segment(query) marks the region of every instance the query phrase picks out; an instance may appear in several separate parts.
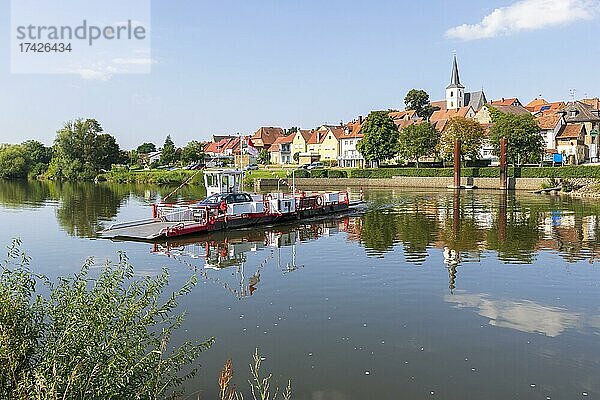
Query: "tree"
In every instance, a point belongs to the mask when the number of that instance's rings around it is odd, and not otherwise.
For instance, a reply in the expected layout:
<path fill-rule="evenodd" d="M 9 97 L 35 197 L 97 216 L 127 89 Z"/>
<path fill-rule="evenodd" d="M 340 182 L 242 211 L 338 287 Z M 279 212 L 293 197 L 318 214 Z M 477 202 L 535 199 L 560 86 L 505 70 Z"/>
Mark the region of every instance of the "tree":
<path fill-rule="evenodd" d="M 57 179 L 94 179 L 99 169 L 107 167 L 107 163 L 114 160 L 116 150 L 118 155 L 118 146 L 112 136 L 103 133 L 101 125 L 94 119 L 80 119 L 68 122 L 58 131 L 54 144 L 52 160 L 48 171 L 49 175 Z"/>
<path fill-rule="evenodd" d="M 26 178 L 29 172 L 30 160 L 28 152 L 26 150 L 25 146 L 21 145 L 0 145 L 0 178 L 6 179 L 21 178 Z"/>
<path fill-rule="evenodd" d="M 163 146 L 161 150 L 160 163 L 163 165 L 168 165 L 173 164 L 176 160 L 176 149 L 174 144 L 170 136 L 171 135 L 167 135 Z"/>
<path fill-rule="evenodd" d="M 398 131 L 394 122 L 388 115 L 388 111 L 373 111 L 368 116 L 362 128 L 364 136 L 357 145 L 357 149 L 363 156 L 366 160 L 377 165 L 382 160 L 390 159 L 396 156 L 398 147 Z"/>
<path fill-rule="evenodd" d="M 115 138 L 108 134 L 104 133 L 98 135 L 96 139 L 96 146 L 97 160 L 96 164 L 97 168 L 106 170 L 110 169 L 113 164 L 119 164 L 125 161 Z"/>
<path fill-rule="evenodd" d="M 299 131 L 299 128 L 297 127 L 292 127 L 288 129 L 287 128 L 287 132 L 288 136 L 289 134 L 293 134 Z"/>
<path fill-rule="evenodd" d="M 32 163 L 36 164 L 39 163 L 46 164 L 46 165 L 50 163 L 52 156 L 52 150 L 50 147 L 46 147 L 43 143 L 35 140 L 29 140 L 22 143 L 27 152 Z"/>
<path fill-rule="evenodd" d="M 400 132 L 398 141 L 399 147 L 399 154 L 407 160 L 415 159 L 417 164 L 417 169 L 419 166 L 419 161 L 420 157 L 429 156 L 434 153 L 439 143 L 440 136 L 435 127 L 428 122 L 410 125 L 404 128 Z"/>
<path fill-rule="evenodd" d="M 460 117 L 454 117 L 449 120 L 442 134 L 440 143 L 443 156 L 446 158 L 453 158 L 455 138 L 461 140 L 461 161 L 467 157 L 472 160 L 478 160 L 484 137 L 484 128 L 476 121 Z"/>
<path fill-rule="evenodd" d="M 494 148 L 494 154 L 500 156 L 500 139 L 504 137 L 508 140 L 508 147 L 507 152 L 508 162 L 514 165 L 520 165 L 526 163 L 536 163 L 541 161 L 541 157 L 544 150 L 545 143 L 540 131 L 540 127 L 531 114 L 520 115 L 498 112 L 491 112 L 493 124 L 490 135 L 490 140 Z"/>
<path fill-rule="evenodd" d="M 293 160 L 297 163 L 299 162 L 300 152 L 295 152 L 293 155 Z"/>
<path fill-rule="evenodd" d="M 156 152 L 156 148 L 155 144 L 148 142 L 146 142 L 137 147 L 137 149 L 136 149 L 138 154 L 147 154 L 152 152 Z"/>
<path fill-rule="evenodd" d="M 204 146 L 201 142 L 195 141 L 191 141 L 182 149 L 181 156 L 181 160 L 185 163 L 199 162 L 203 161 L 204 157 Z"/>
<path fill-rule="evenodd" d="M 411 89 L 406 95 L 404 100 L 407 110 L 415 110 L 418 115 L 423 118 L 428 120 L 436 109 L 430 104 L 430 99 L 428 94 L 423 90 L 415 89 Z"/>
<path fill-rule="evenodd" d="M 257 158 L 257 162 L 260 164 L 264 165 L 268 165 L 270 162 L 270 155 L 268 151 L 263 149 L 264 150 L 261 150 Z"/>

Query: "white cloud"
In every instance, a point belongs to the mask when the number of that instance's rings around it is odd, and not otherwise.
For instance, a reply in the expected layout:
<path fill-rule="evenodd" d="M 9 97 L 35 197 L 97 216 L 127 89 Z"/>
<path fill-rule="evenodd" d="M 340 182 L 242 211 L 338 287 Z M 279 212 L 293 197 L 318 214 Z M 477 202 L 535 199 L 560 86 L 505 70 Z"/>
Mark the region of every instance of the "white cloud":
<path fill-rule="evenodd" d="M 106 70 L 98 70 L 87 68 L 83 68 L 72 71 L 79 75 L 83 79 L 88 80 L 92 80 L 107 81 L 112 77 L 112 73 Z"/>
<path fill-rule="evenodd" d="M 569 24 L 577 21 L 593 19 L 599 12 L 600 0 L 521 0 L 511 5 L 495 9 L 480 22 L 475 24 L 465 24 L 446 30 L 446 37 L 453 39 L 466 40 L 475 40 L 513 34 L 522 31 L 535 30 L 549 27 Z"/>

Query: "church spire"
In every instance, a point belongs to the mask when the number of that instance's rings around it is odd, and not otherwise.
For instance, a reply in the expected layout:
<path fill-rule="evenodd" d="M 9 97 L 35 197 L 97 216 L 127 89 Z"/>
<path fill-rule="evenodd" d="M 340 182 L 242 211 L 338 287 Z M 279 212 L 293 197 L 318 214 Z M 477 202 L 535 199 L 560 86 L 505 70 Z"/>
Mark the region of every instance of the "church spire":
<path fill-rule="evenodd" d="M 451 81 L 450 85 L 447 87 L 448 89 L 453 88 L 463 88 L 465 87 L 461 85 L 460 80 L 459 72 L 458 68 L 456 55 L 454 55 L 453 62 Z"/>

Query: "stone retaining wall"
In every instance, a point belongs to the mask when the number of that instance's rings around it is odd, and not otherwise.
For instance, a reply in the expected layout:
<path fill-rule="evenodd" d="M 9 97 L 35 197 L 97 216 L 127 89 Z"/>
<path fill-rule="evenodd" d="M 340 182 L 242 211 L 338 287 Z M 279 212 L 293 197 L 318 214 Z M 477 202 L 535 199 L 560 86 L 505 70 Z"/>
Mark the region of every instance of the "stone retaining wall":
<path fill-rule="evenodd" d="M 390 187 L 431 188 L 446 188 L 453 183 L 453 177 L 396 177 L 392 178 L 376 179 L 354 178 L 296 178 L 296 187 L 320 187 L 324 188 L 335 187 L 361 186 L 364 187 L 377 187 L 381 188 Z M 509 178 L 509 188 L 516 190 L 539 190 L 544 182 L 548 182 L 548 178 Z M 477 188 L 486 189 L 499 189 L 500 178 L 472 178 L 473 183 Z M 257 179 L 255 182 L 255 189 L 258 190 L 262 188 L 272 188 L 277 186 L 278 179 Z M 461 185 L 466 185 L 468 178 L 465 177 L 461 178 Z M 291 186 L 291 179 L 283 179 L 280 181 L 285 181 Z"/>

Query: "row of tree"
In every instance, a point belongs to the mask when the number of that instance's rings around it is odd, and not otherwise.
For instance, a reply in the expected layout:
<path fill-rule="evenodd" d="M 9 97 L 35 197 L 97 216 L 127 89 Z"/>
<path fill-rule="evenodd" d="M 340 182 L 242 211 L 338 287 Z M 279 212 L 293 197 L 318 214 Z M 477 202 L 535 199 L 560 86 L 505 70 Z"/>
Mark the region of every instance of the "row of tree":
<path fill-rule="evenodd" d="M 96 177 L 99 172 L 111 169 L 114 164 L 127 164 L 131 166 L 139 166 L 149 153 L 156 152 L 158 148 L 152 143 L 144 143 L 134 150 L 128 151 L 122 151 L 114 136 L 104 132 L 102 127 L 96 119 L 79 119 L 74 121 L 69 121 L 58 131 L 52 147 L 47 147 L 39 141 L 31 140 L 18 144 L 8 144 L 0 145 L 0 178 L 20 178 L 43 175 L 51 179 L 66 180 L 90 180 Z M 156 161 L 154 166 L 161 165 L 187 164 L 202 161 L 204 157 L 203 144 L 197 141 L 192 141 L 182 148 L 177 148 L 168 135 L 161 150 L 160 159 Z"/>
<path fill-rule="evenodd" d="M 357 146 L 358 151 L 373 165 L 378 166 L 381 161 L 400 158 L 406 161 L 415 161 L 418 167 L 421 159 L 425 157 L 440 159 L 452 159 L 455 139 L 461 140 L 461 159 L 478 160 L 481 155 L 481 150 L 486 138 L 486 130 L 476 121 L 462 117 L 455 117 L 449 120 L 441 133 L 428 120 L 435 110 L 429 102 L 429 96 L 423 91 L 411 90 L 405 100 L 408 110 L 415 110 L 419 116 L 424 116 L 425 121 L 407 126 L 399 130 L 387 111 L 377 111 L 371 112 L 362 128 L 364 136 Z M 499 155 L 500 139 L 504 137 L 508 139 L 508 162 L 516 165 L 541 162 L 544 149 L 544 140 L 540 133 L 540 128 L 531 114 L 517 115 L 501 112 L 491 107 L 492 125 L 487 139 L 493 147 L 495 155 Z"/>

